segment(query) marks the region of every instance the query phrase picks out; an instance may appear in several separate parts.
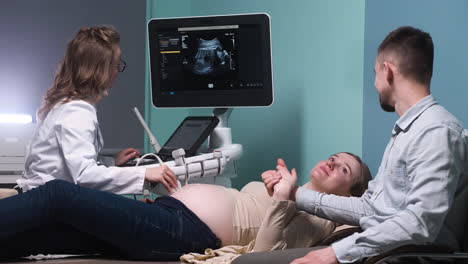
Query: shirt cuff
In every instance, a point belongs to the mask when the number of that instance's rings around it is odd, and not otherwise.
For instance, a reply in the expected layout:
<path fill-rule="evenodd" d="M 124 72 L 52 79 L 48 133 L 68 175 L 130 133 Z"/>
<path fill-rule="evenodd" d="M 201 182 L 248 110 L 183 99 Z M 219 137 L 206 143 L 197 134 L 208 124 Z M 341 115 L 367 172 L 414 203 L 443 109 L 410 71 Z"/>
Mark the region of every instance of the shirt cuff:
<path fill-rule="evenodd" d="M 136 177 L 135 183 L 131 185 L 134 186 L 133 194 L 143 194 L 145 181 L 146 168 L 144 167 L 131 167 L 133 173 L 135 173 Z"/>
<path fill-rule="evenodd" d="M 299 187 L 296 192 L 296 205 L 299 209 L 315 214 L 315 210 L 316 206 L 319 201 L 320 192 L 313 191 L 303 187 Z"/>
<path fill-rule="evenodd" d="M 332 247 L 335 253 L 336 257 L 340 264 L 341 263 L 352 263 L 357 261 L 361 259 L 364 255 L 356 244 L 357 233 L 354 234 L 349 236 L 343 239 L 332 244 Z"/>

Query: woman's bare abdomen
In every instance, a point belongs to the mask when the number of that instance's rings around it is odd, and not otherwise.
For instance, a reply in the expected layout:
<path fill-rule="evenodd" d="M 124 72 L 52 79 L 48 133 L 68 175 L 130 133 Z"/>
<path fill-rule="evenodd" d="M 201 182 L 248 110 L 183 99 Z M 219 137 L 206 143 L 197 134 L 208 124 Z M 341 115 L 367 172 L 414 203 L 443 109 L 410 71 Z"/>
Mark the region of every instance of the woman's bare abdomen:
<path fill-rule="evenodd" d="M 235 200 L 234 189 L 229 189 L 221 186 L 205 184 L 190 184 L 185 186 L 179 191 L 175 192 L 171 196 L 181 201 L 205 223 L 221 241 L 223 246 L 231 244 L 233 235 L 232 221 L 235 208 Z"/>

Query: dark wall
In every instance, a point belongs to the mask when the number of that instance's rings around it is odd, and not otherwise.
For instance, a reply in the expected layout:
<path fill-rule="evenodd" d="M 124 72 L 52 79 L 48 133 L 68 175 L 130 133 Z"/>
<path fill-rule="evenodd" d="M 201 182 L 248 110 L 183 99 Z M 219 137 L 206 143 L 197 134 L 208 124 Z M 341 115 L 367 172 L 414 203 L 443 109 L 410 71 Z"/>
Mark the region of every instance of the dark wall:
<path fill-rule="evenodd" d="M 66 44 L 80 27 L 103 24 L 110 24 L 115 26 L 121 34 L 122 58 L 127 61 L 129 66 L 118 78 L 108 97 L 98 104 L 98 116 L 104 136 L 106 149 L 116 149 L 129 146 L 143 148 L 143 131 L 138 123 L 131 110 L 132 106 L 138 106 L 142 112 L 144 108 L 144 101 L 146 1 L 142 0 L 85 0 L 75 1 L 53 0 L 38 1 L 30 0 L 0 0 L 0 113 L 21 113 L 34 115 L 41 104 L 42 97 L 51 84 L 59 61 L 63 56 Z"/>

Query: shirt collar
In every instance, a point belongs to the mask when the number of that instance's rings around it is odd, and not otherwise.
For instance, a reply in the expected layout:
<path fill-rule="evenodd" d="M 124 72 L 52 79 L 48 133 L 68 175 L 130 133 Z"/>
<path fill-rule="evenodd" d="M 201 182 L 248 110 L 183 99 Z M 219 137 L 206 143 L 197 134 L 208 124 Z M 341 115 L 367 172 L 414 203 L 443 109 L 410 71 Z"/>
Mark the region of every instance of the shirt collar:
<path fill-rule="evenodd" d="M 419 101 L 405 112 L 396 122 L 395 126 L 394 126 L 392 134 L 395 135 L 401 132 L 402 131 L 406 131 L 413 122 L 426 110 L 430 107 L 436 104 L 437 104 L 437 102 L 433 97 L 432 95 L 428 95 Z"/>

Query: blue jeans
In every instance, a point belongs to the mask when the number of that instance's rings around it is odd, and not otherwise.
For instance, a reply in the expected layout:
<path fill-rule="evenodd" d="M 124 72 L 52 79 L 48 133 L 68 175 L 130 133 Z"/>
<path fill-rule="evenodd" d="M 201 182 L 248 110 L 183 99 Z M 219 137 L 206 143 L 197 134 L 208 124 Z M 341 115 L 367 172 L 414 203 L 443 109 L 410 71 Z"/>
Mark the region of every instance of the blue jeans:
<path fill-rule="evenodd" d="M 220 241 L 202 221 L 179 201 L 169 196 L 158 198 L 152 205 L 110 193 L 85 188 L 60 180 L 49 181 L 44 185 L 22 194 L 0 200 L 0 258 L 26 256 L 32 254 L 85 254 L 96 253 L 121 256 L 126 258 L 138 260 L 177 260 L 181 254 L 191 252 L 203 252 L 205 248 L 216 248 L 220 247 Z"/>

